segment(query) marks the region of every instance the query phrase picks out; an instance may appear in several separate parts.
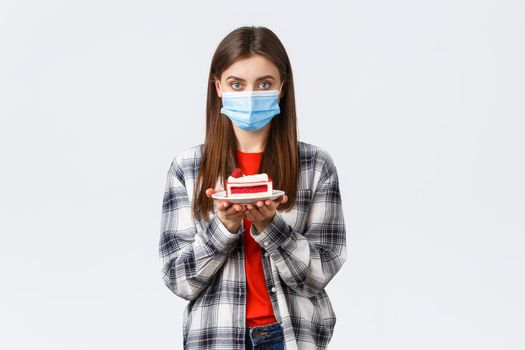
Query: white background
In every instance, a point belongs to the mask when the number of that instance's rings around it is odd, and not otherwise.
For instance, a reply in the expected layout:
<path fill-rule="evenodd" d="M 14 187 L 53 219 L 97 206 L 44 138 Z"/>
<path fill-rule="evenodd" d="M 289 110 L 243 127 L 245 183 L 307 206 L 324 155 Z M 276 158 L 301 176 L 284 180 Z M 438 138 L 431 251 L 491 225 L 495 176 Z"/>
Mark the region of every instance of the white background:
<path fill-rule="evenodd" d="M 265 25 L 278 35 L 288 51 L 295 77 L 300 139 L 327 149 L 335 160 L 339 175 L 347 228 L 348 260 L 327 288 L 338 317 L 330 349 L 525 349 L 524 255 L 525 211 L 525 101 L 525 5 L 519 1 L 353 1 L 349 2 L 221 1 L 2 1 L 0 5 L 0 349 L 182 349 L 182 312 L 187 302 L 171 293 L 161 280 L 158 252 L 161 205 L 166 173 L 173 157 L 181 150 L 203 142 L 207 78 L 213 52 L 224 35 L 242 25 Z"/>

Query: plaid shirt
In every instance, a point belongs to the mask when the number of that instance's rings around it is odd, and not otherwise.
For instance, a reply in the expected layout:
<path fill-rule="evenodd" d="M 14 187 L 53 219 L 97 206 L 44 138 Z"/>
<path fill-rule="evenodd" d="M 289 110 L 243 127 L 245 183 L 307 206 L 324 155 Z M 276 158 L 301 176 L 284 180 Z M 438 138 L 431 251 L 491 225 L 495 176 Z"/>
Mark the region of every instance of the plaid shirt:
<path fill-rule="evenodd" d="M 299 141 L 300 172 L 296 202 L 290 212 L 276 212 L 273 221 L 260 234 L 252 224 L 250 233 L 261 247 L 265 279 L 276 318 L 283 328 L 286 350 L 325 349 L 332 336 L 336 320 L 336 316 L 324 288 L 339 270 L 347 258 L 346 233 L 336 167 L 329 153 L 320 147 Z M 174 294 L 189 301 L 183 313 L 183 349 L 237 350 L 244 349 L 246 322 L 245 308 L 247 287 L 245 278 L 243 244 L 244 226 L 242 222 L 236 234 L 229 232 L 216 214 L 209 213 L 210 223 L 195 219 L 191 211 L 192 191 L 197 175 L 202 149 L 202 144 L 186 149 L 175 156 L 168 170 L 162 206 L 161 233 L 159 244 L 159 254 L 163 281 Z M 221 181 L 217 178 L 216 189 L 223 189 Z M 214 213 L 218 208 L 214 202 Z"/>

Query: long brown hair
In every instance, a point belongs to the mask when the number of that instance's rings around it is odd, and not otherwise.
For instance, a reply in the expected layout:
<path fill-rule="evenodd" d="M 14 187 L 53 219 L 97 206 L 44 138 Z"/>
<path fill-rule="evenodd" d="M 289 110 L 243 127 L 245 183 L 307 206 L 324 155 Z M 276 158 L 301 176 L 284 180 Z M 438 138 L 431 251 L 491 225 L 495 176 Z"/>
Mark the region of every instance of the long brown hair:
<path fill-rule="evenodd" d="M 229 33 L 219 44 L 213 56 L 209 75 L 207 96 L 205 141 L 203 146 L 202 155 L 197 178 L 194 189 L 193 213 L 195 217 L 201 217 L 209 223 L 209 211 L 213 211 L 213 199 L 207 197 L 205 192 L 207 188 L 214 188 L 219 178 L 225 190 L 225 181 L 236 166 L 236 158 L 237 144 L 231 120 L 220 113 L 222 105 L 221 99 L 218 95 L 215 86 L 215 79 L 220 80 L 223 71 L 238 60 L 256 54 L 264 56 L 275 64 L 280 73 L 283 94 L 279 101 L 280 114 L 271 119 L 270 130 L 258 173 L 267 173 L 273 182 L 273 188 L 285 191 L 289 201 L 278 206 L 279 211 L 289 210 L 295 203 L 299 168 L 296 115 L 292 70 L 288 56 L 283 45 L 276 35 L 268 28 L 259 26 L 245 26 L 236 29 Z"/>

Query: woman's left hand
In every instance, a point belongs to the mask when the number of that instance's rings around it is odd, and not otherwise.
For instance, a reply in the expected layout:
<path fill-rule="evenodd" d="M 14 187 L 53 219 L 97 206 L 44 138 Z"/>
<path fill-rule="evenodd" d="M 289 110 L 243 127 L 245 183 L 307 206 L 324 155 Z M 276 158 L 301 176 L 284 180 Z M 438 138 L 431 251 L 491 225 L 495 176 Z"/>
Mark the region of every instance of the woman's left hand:
<path fill-rule="evenodd" d="M 284 204 L 288 199 L 287 195 L 285 194 L 274 200 L 260 200 L 256 202 L 256 205 L 250 204 L 246 204 L 246 209 L 245 216 L 255 227 L 259 233 L 263 231 L 272 221 L 276 213 L 276 209 L 280 204 Z"/>

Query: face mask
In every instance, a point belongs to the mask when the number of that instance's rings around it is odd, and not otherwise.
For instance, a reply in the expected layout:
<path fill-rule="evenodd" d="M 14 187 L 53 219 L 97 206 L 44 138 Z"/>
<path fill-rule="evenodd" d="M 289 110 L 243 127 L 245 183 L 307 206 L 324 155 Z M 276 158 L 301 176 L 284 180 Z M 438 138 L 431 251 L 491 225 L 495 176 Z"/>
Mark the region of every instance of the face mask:
<path fill-rule="evenodd" d="M 222 101 L 223 105 L 220 112 L 226 115 L 240 128 L 247 131 L 252 131 L 261 129 L 275 116 L 280 113 L 280 108 L 278 102 L 278 97 L 282 88 L 283 82 L 279 90 L 242 91 L 222 92 Z"/>

